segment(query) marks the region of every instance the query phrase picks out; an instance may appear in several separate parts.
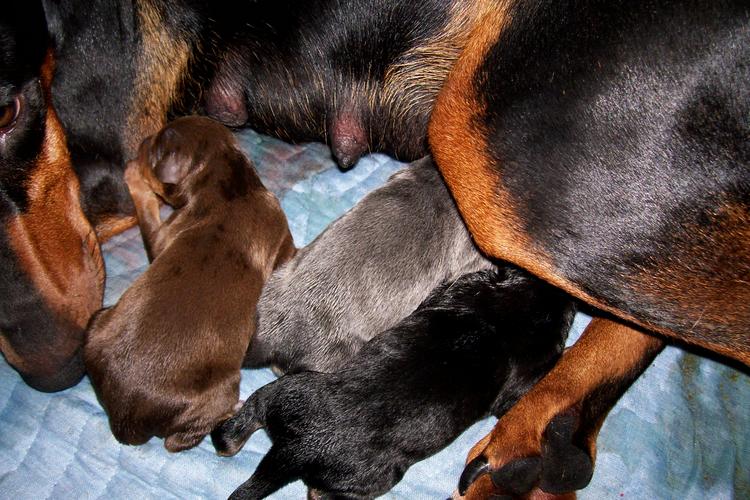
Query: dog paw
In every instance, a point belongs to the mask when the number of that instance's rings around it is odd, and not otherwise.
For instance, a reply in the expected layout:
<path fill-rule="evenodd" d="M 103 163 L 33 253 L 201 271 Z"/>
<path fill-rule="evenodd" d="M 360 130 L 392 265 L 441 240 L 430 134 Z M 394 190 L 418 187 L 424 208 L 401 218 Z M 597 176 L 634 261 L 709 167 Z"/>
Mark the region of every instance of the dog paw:
<path fill-rule="evenodd" d="M 574 435 L 578 426 L 578 417 L 562 414 L 553 419 L 547 427 L 544 434 L 543 449 L 544 465 L 540 485 L 541 489 L 549 493 L 560 494 L 581 489 L 588 485 L 593 475 L 594 467 L 593 460 L 587 452 L 574 444 Z"/>
<path fill-rule="evenodd" d="M 242 412 L 241 408 L 239 413 L 233 417 L 221 423 L 213 429 L 210 435 L 215 450 L 218 455 L 227 457 L 232 456 L 238 453 L 252 434 L 259 429 L 262 428 L 262 424 L 258 421 L 250 419 L 246 419 Z"/>
<path fill-rule="evenodd" d="M 232 424 L 232 420 L 230 419 L 218 425 L 210 434 L 212 443 L 216 451 L 217 455 L 226 457 L 233 456 L 240 451 L 244 442 L 237 442 L 236 430 Z"/>
<path fill-rule="evenodd" d="M 511 461 L 496 471 L 491 472 L 492 483 L 502 491 L 511 495 L 521 495 L 530 492 L 539 482 L 543 466 L 541 457 L 525 457 Z"/>
<path fill-rule="evenodd" d="M 537 454 L 533 453 L 524 457 L 508 457 L 507 452 L 512 451 L 510 447 L 495 448 L 491 447 L 475 448 L 481 453 L 467 464 L 460 478 L 458 492 L 468 498 L 485 498 L 491 494 L 511 498 L 561 498 L 587 486 L 593 475 L 594 463 L 589 452 L 576 444 L 578 428 L 580 423 L 577 414 L 559 414 L 549 422 L 542 434 Z M 474 485 L 482 480 L 481 495 L 475 494 L 478 489 Z M 492 462 L 502 464 L 496 468 L 492 466 Z M 493 456 L 492 451 L 500 452 Z M 494 461 L 499 456 L 504 458 Z M 527 447 L 528 452 L 534 448 Z"/>

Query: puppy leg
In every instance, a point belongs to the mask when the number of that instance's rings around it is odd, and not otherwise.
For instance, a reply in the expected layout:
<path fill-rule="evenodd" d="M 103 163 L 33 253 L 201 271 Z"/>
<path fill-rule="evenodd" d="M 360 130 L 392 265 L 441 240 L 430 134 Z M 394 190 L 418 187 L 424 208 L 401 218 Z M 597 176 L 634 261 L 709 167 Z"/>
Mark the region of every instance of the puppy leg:
<path fill-rule="evenodd" d="M 236 415 L 218 425 L 211 433 L 211 437 L 213 445 L 218 455 L 223 456 L 232 456 L 238 453 L 252 434 L 265 426 L 265 405 L 263 401 L 261 392 L 265 388 L 261 388 L 248 399 L 242 406 Z"/>
<path fill-rule="evenodd" d="M 591 323 L 577 343 L 565 352 L 554 369 L 500 419 L 492 433 L 475 446 L 470 453 L 469 462 L 461 478 L 459 490 L 468 499 L 486 498 L 487 491 L 519 497 L 527 495 L 539 488 L 548 493 L 557 495 L 582 488 L 588 484 L 593 473 L 596 437 L 606 415 L 622 394 L 650 363 L 663 346 L 663 341 L 612 321 L 596 318 Z"/>
<path fill-rule="evenodd" d="M 156 258 L 163 248 L 163 244 L 160 244 L 158 236 L 162 223 L 160 213 L 160 200 L 154 187 L 159 191 L 164 191 L 158 187 L 162 185 L 154 176 L 149 166 L 136 160 L 128 162 L 124 176 L 133 201 L 146 252 L 150 262 Z"/>
<path fill-rule="evenodd" d="M 272 446 L 270 450 L 262 460 L 251 477 L 231 494 L 229 500 L 247 500 L 260 499 L 270 495 L 298 478 L 296 473 L 289 467 L 293 462 L 293 458 L 284 456 L 280 448 L 276 446 Z"/>

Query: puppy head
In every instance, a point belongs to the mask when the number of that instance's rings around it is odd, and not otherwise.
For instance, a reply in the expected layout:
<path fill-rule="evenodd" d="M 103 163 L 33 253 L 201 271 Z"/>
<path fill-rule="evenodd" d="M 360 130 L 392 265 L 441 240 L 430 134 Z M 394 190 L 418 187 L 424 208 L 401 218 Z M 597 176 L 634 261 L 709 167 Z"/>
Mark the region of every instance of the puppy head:
<path fill-rule="evenodd" d="M 149 184 L 150 188 L 176 209 L 181 207 L 197 193 L 205 188 L 221 196 L 220 202 L 230 201 L 247 193 L 252 189 L 263 188 L 262 183 L 238 144 L 230 130 L 212 119 L 195 115 L 178 119 L 168 124 L 159 132 L 145 139 L 141 145 L 134 163 Z M 202 198 L 205 203 L 209 201 L 204 194 Z"/>
<path fill-rule="evenodd" d="M 158 133 L 150 137 L 143 142 L 139 150 L 139 159 L 152 165 L 157 178 L 164 183 L 179 184 L 189 173 L 204 166 L 211 152 L 221 149 L 238 147 L 233 135 L 226 127 L 211 119 L 199 116 L 189 116 L 176 119 L 168 124 Z"/>
<path fill-rule="evenodd" d="M 218 423 L 232 416 L 239 397 L 240 372 L 231 364 L 226 364 L 221 352 L 212 352 L 211 348 L 180 346 L 169 342 L 159 343 L 137 333 L 137 322 L 124 306 L 135 299 L 126 293 L 117 306 L 98 313 L 90 323 L 84 350 L 84 359 L 89 376 L 98 398 L 108 416 L 113 436 L 122 443 L 133 445 L 144 444 L 153 436 L 165 439 L 164 447 L 172 453 L 196 446 Z"/>

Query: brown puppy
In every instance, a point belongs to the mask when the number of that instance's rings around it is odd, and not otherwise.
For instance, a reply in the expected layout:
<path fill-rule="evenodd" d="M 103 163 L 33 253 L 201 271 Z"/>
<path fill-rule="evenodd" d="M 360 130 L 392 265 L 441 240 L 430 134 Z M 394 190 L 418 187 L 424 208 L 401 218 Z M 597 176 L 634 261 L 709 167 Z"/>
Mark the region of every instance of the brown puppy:
<path fill-rule="evenodd" d="M 137 159 L 129 163 L 125 173 L 152 266 L 128 289 L 115 306 L 99 312 L 90 323 L 84 354 L 86 367 L 99 399 L 109 416 L 112 433 L 124 444 L 143 444 L 153 436 L 163 437 L 168 451 L 180 451 L 197 445 L 214 426 L 231 415 L 239 397 L 240 367 L 254 330 L 255 305 L 265 281 L 275 267 L 289 259 L 295 251 L 287 223 L 276 197 L 265 188 L 226 127 L 201 116 L 178 119 L 142 143 Z M 176 209 L 162 225 L 159 214 L 160 198 Z"/>

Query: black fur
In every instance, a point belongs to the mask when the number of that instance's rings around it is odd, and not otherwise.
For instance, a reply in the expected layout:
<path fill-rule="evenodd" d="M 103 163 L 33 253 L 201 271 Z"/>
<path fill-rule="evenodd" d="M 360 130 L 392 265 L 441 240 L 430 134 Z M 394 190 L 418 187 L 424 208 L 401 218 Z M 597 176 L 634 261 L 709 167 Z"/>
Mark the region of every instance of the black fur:
<path fill-rule="evenodd" d="M 720 312 L 702 315 L 700 310 L 677 310 L 664 293 L 644 293 L 641 286 L 622 286 L 629 280 L 657 274 L 668 264 L 675 280 L 682 273 L 693 275 L 696 283 L 717 283 L 731 296 L 740 292 L 735 287 L 750 278 L 746 250 L 727 248 L 719 231 L 730 223 L 724 207 L 741 207 L 747 224 L 750 183 L 750 99 L 750 11 L 745 0 L 651 0 L 632 2 L 621 0 L 519 2 L 509 24 L 475 76 L 476 86 L 488 109 L 481 120 L 487 130 L 496 167 L 530 238 L 553 257 L 560 273 L 591 296 L 660 328 L 717 338 L 727 331 L 727 325 L 710 319 Z M 707 251 L 722 254 L 722 258 L 705 259 Z M 747 323 L 750 307 L 739 313 Z"/>
<path fill-rule="evenodd" d="M 264 426 L 274 444 L 251 478 L 234 493 L 233 498 L 260 498 L 296 479 L 302 479 L 310 488 L 327 494 L 352 498 L 370 498 L 386 492 L 399 481 L 410 465 L 442 449 L 471 424 L 490 413 L 501 416 L 560 356 L 573 314 L 572 304 L 564 294 L 512 267 L 481 271 L 439 285 L 411 316 L 372 340 L 337 373 L 304 372 L 285 376 L 254 393 L 236 416 L 221 425 L 211 435 L 219 454 L 234 455 L 254 431 Z"/>
<path fill-rule="evenodd" d="M 306 2 L 259 1 L 236 18 L 250 24 L 220 30 L 241 33 L 229 46 L 222 64 L 229 66 L 220 76 L 241 87 L 247 99 L 248 124 L 261 131 L 292 141 L 311 140 L 335 142 L 336 123 L 343 113 L 352 118 L 352 125 L 362 128 L 365 147 L 360 154 L 370 150 L 387 152 L 403 160 L 412 160 L 426 154 L 426 127 L 431 107 L 431 97 L 418 107 L 403 109 L 407 92 L 389 104 L 376 104 L 372 109 L 369 104 L 372 99 L 377 103 L 388 72 L 397 64 L 409 61 L 408 51 L 431 40 L 447 22 L 452 2 L 444 0 L 383 0 L 340 2 L 325 0 L 314 0 Z M 356 155 L 345 162 L 348 167 L 357 159 Z"/>
<path fill-rule="evenodd" d="M 40 7 L 33 5 L 8 5 L 0 19 L 0 116 L 17 114 L 11 125 L 0 127 L 0 209 L 0 216 L 8 216 L 18 211 L 23 212 L 27 210 L 28 198 L 25 188 L 36 158 L 41 149 L 44 130 L 43 122 L 46 110 L 38 77 L 47 45 L 47 34 L 43 14 Z M 16 111 L 16 98 L 22 99 L 20 111 Z"/>

